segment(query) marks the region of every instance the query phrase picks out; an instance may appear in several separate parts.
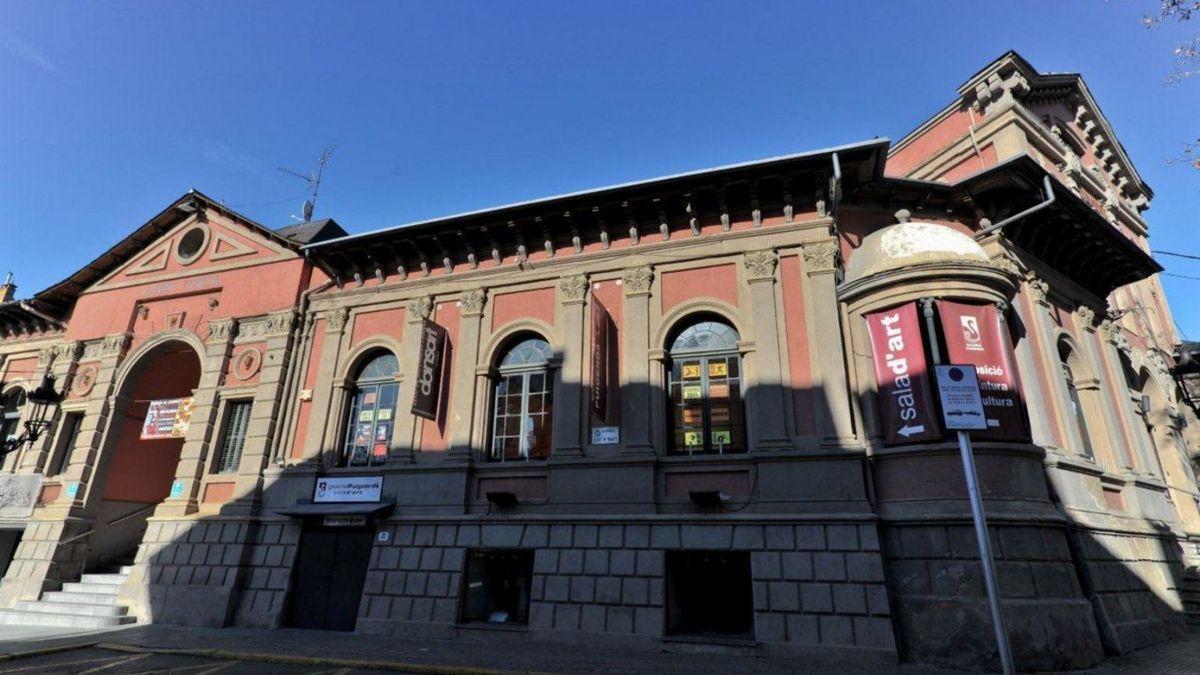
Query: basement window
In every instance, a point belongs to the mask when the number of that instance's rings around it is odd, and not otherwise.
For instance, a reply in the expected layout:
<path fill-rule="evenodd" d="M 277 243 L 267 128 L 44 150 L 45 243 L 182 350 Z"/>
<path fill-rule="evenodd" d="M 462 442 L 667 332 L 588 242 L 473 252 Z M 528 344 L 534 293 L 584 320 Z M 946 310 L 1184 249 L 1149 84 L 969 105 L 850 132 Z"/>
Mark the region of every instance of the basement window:
<path fill-rule="evenodd" d="M 744 551 L 684 551 L 666 552 L 667 633 L 672 635 L 738 638 L 753 638 L 753 602 L 749 553 Z"/>
<path fill-rule="evenodd" d="M 526 625 L 528 620 L 533 564 L 533 551 L 528 549 L 474 549 L 469 551 L 466 564 L 464 603 L 462 618 L 464 622 L 482 622 L 494 624 Z"/>

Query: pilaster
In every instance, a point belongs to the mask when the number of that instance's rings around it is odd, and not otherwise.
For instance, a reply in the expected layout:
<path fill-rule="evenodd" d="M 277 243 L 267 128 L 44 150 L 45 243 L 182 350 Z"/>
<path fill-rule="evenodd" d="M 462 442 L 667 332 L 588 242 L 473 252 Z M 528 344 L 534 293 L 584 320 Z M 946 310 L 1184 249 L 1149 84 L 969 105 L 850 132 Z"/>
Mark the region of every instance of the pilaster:
<path fill-rule="evenodd" d="M 753 367 L 753 384 L 747 392 L 747 404 L 752 416 L 755 442 L 752 451 L 791 448 L 786 423 L 788 413 L 781 375 L 788 369 L 781 356 L 775 286 L 778 257 L 772 249 L 748 253 L 743 256 L 744 277 L 749 287 L 751 304 L 749 308 L 755 340 L 755 350 L 751 360 Z"/>
<path fill-rule="evenodd" d="M 622 341 L 622 361 L 625 365 L 622 381 L 622 396 L 621 435 L 624 442 L 622 455 L 655 455 L 651 432 L 652 424 L 650 386 L 649 334 L 651 289 L 654 275 L 650 265 L 627 269 L 623 272 L 622 281 L 624 292 L 624 333 Z"/>
<path fill-rule="evenodd" d="M 344 335 L 349 312 L 345 307 L 339 307 L 324 312 L 321 316 L 325 321 L 325 334 L 318 362 L 316 377 L 313 389 L 312 412 L 308 421 L 309 427 L 306 435 L 303 456 L 306 462 L 322 462 L 322 454 L 326 449 L 337 446 L 333 437 L 341 427 L 341 420 L 336 418 L 338 407 L 335 403 L 335 397 L 344 394 L 344 387 L 338 387 L 334 380 L 339 358 L 343 349 Z"/>
<path fill-rule="evenodd" d="M 584 274 L 561 277 L 558 286 L 558 312 L 562 351 L 561 366 L 555 371 L 554 410 L 552 441 L 552 454 L 557 457 L 583 457 L 582 430 L 587 417 L 583 408 L 584 354 L 586 332 L 584 322 L 585 309 L 589 286 L 588 277 Z"/>
<path fill-rule="evenodd" d="M 448 414 L 448 423 L 451 429 L 450 446 L 445 459 L 449 462 L 470 462 L 472 457 L 471 442 L 475 425 L 475 405 L 478 395 L 475 379 L 480 346 L 481 325 L 487 293 L 482 289 L 472 289 L 463 292 L 458 339 L 454 355 L 455 361 Z"/>
<path fill-rule="evenodd" d="M 849 392 L 840 313 L 836 290 L 836 264 L 839 247 L 834 239 L 805 244 L 802 250 L 810 289 L 813 320 L 811 328 L 811 342 L 816 346 L 817 363 L 813 375 L 813 381 L 817 428 L 823 446 L 836 448 L 849 446 L 855 442 L 855 437 Z"/>

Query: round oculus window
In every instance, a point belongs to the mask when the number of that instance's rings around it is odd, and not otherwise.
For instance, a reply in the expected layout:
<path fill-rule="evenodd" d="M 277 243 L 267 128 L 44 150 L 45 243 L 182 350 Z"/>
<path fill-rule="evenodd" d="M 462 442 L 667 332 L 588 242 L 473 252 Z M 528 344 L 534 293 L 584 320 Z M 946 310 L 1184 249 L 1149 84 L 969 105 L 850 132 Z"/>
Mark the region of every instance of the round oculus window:
<path fill-rule="evenodd" d="M 185 232 L 178 242 L 176 251 L 179 258 L 182 262 L 190 262 L 197 258 L 204 248 L 208 237 L 206 230 L 200 227 L 196 227 Z"/>

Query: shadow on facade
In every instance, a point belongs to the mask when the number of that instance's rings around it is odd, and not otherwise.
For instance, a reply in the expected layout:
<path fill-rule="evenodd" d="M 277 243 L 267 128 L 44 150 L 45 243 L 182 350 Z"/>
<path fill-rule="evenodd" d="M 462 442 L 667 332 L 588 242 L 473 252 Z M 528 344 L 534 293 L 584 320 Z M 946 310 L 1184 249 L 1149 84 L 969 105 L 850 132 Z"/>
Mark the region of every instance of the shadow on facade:
<path fill-rule="evenodd" d="M 392 448 L 394 461 L 383 466 L 320 471 L 312 463 L 276 468 L 274 458 L 244 458 L 242 467 L 259 460 L 266 480 L 257 504 L 234 500 L 214 514 L 192 519 L 151 518 L 123 594 L 142 622 L 194 625 L 274 627 L 296 623 L 297 569 L 325 575 L 330 588 L 347 575 L 356 632 L 441 639 L 485 634 L 461 621 L 465 563 L 471 549 L 533 549 L 527 632 L 515 639 L 575 641 L 654 647 L 670 632 L 665 552 L 684 549 L 748 551 L 753 592 L 753 640 L 769 651 L 926 662 L 955 667 L 998 667 L 959 460 L 951 444 L 920 448 L 908 470 L 935 477 L 943 483 L 934 497 L 881 462 L 788 427 L 799 449 L 755 449 L 747 454 L 689 458 L 663 457 L 652 449 L 588 448 L 588 459 L 554 455 L 546 461 L 495 464 L 473 451 L 470 463 L 452 453 Z M 1183 555 L 1174 533 L 1162 523 L 1090 525 L 1069 518 L 1049 489 L 1040 448 L 979 444 L 977 451 L 1008 625 L 1018 666 L 1024 669 L 1074 669 L 1181 634 L 1185 628 L 1178 590 L 1184 586 Z M 335 541 L 324 573 L 297 558 L 306 538 L 333 529 L 322 516 L 295 519 L 277 512 L 309 500 L 316 475 L 385 475 L 383 501 L 395 503 L 394 512 L 344 527 L 371 542 L 361 559 Z M 820 390 L 793 390 L 760 385 L 743 392 L 752 439 L 767 401 L 813 400 L 819 427 L 826 398 Z M 651 405 L 652 447 L 664 448 L 667 392 L 658 386 L 642 385 L 622 390 L 623 406 Z M 694 490 L 724 492 L 730 500 L 718 510 L 696 506 L 688 495 Z M 488 486 L 517 494 L 519 506 L 502 510 L 485 499 Z M 556 400 L 574 401 L 585 411 L 586 391 L 560 383 Z"/>

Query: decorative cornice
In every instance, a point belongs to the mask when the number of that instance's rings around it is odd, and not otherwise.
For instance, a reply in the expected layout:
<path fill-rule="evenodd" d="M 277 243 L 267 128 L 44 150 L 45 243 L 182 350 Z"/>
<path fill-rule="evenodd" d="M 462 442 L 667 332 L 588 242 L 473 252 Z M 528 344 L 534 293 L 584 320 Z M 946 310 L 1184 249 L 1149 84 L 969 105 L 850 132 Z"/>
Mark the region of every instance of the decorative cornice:
<path fill-rule="evenodd" d="M 622 275 L 622 282 L 626 296 L 650 292 L 651 285 L 653 278 L 653 270 L 648 266 L 625 269 Z"/>
<path fill-rule="evenodd" d="M 1004 271 L 1011 276 L 1015 278 L 1020 278 L 1023 273 L 1019 262 L 1006 253 L 1002 253 L 991 259 L 991 263 L 996 267 Z"/>
<path fill-rule="evenodd" d="M 748 281 L 773 280 L 778 257 L 773 250 L 762 250 L 748 253 L 743 256 L 743 261 Z"/>
<path fill-rule="evenodd" d="M 577 274 L 568 276 L 561 277 L 559 283 L 559 289 L 564 303 L 575 303 L 584 301 L 586 297 L 589 286 L 588 278 L 586 274 Z"/>
<path fill-rule="evenodd" d="M 407 304 L 407 315 L 410 322 L 417 322 L 427 319 L 431 316 L 433 307 L 433 300 L 431 296 L 419 296 L 409 300 Z"/>
<path fill-rule="evenodd" d="M 1026 281 L 1030 296 L 1034 301 L 1043 304 L 1047 304 L 1047 295 L 1049 291 L 1049 284 L 1045 281 L 1031 274 Z"/>
<path fill-rule="evenodd" d="M 212 319 L 208 324 L 208 333 L 206 341 L 211 344 L 217 344 L 228 341 L 234 337 L 237 333 L 238 324 L 236 318 L 226 318 L 222 319 Z"/>
<path fill-rule="evenodd" d="M 486 302 L 486 292 L 482 289 L 470 289 L 463 292 L 461 298 L 462 308 L 464 316 L 473 316 L 482 314 L 484 306 Z"/>
<path fill-rule="evenodd" d="M 838 251 L 838 244 L 834 241 L 823 241 L 805 245 L 802 250 L 808 274 L 827 272 L 835 271 Z"/>

